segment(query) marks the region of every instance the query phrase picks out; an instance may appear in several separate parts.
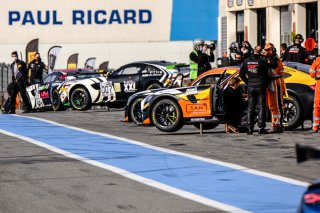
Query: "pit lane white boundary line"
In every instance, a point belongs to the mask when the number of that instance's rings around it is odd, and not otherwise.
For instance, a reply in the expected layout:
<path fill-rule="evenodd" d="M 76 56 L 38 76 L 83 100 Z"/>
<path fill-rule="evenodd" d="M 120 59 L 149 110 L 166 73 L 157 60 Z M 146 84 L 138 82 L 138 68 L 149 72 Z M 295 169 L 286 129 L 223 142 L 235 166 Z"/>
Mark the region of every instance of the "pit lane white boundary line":
<path fill-rule="evenodd" d="M 14 115 L 15 116 L 28 118 L 37 120 L 49 123 L 55 125 L 75 130 L 91 134 L 103 136 L 112 138 L 128 142 L 129 143 L 156 150 L 168 153 L 177 155 L 191 158 L 210 163 L 216 164 L 245 172 L 248 173 L 281 181 L 295 185 L 306 187 L 310 185 L 310 183 L 305 182 L 296 180 L 289 178 L 260 171 L 252 169 L 235 164 L 220 161 L 211 159 L 190 154 L 180 152 L 147 144 L 137 141 L 108 134 L 104 133 L 95 132 L 93 131 L 80 128 L 63 124 L 62 124 L 52 121 L 40 118 L 30 117 L 26 116 Z"/>
<path fill-rule="evenodd" d="M 247 212 L 249 211 L 232 206 L 221 203 L 201 196 L 172 187 L 150 179 L 139 176 L 122 169 L 88 159 L 54 147 L 44 143 L 40 141 L 35 140 L 31 138 L 16 134 L 0 129 L 0 132 L 6 135 L 12 136 L 45 148 L 68 157 L 111 171 L 120 175 L 139 182 L 171 193 L 205 205 L 220 209 L 224 211 L 233 212 Z M 304 182 L 268 173 L 233 164 L 189 154 L 154 146 L 137 141 L 108 134 L 96 132 L 76 127 L 58 123 L 56 122 L 40 118 L 30 117 L 26 116 L 14 115 L 14 116 L 27 118 L 37 120 L 59 126 L 87 133 L 120 140 L 133 144 L 152 149 L 172 154 L 191 158 L 206 162 L 223 166 L 242 171 L 247 173 L 269 178 L 299 186 L 307 187 L 309 183 Z"/>
<path fill-rule="evenodd" d="M 102 168 L 120 175 L 146 185 L 162 190 L 190 200 L 196 202 L 215 208 L 225 211 L 230 212 L 248 213 L 250 212 L 243 209 L 237 208 L 233 206 L 224 204 L 201 196 L 185 191 L 172 187 L 150 179 L 139 176 L 122 169 L 102 163 L 82 157 L 60 149 L 54 147 L 44 143 L 40 141 L 35 140 L 31 138 L 16 134 L 0 129 L 0 133 L 26 141 L 36 145 L 47 149 L 65 156 L 98 167 Z"/>

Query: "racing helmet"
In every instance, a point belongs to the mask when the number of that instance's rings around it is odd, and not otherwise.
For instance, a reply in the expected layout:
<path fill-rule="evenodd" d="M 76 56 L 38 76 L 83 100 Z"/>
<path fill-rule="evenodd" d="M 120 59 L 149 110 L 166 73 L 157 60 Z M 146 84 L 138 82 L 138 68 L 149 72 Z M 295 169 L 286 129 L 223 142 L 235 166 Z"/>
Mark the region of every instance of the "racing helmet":
<path fill-rule="evenodd" d="M 231 53 L 234 53 L 239 52 L 240 48 L 239 50 L 239 46 L 238 42 L 232 42 L 230 45 L 229 49 Z"/>
<path fill-rule="evenodd" d="M 200 45 L 204 45 L 205 43 L 206 42 L 202 39 L 200 38 L 198 38 L 194 40 L 193 43 L 193 47 L 195 48 L 199 46 Z"/>

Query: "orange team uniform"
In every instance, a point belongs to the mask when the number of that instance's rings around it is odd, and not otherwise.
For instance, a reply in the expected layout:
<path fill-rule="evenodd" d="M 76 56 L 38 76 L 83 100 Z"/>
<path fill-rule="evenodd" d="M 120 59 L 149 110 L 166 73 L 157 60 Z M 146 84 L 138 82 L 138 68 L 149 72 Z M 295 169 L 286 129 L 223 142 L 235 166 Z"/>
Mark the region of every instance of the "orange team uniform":
<path fill-rule="evenodd" d="M 317 80 L 316 83 L 314 99 L 314 103 L 313 118 L 313 131 L 317 132 L 319 130 L 320 120 L 320 81 L 320 57 L 317 57 L 315 61 L 312 64 L 309 71 L 311 77 L 313 77 Z"/>
<path fill-rule="evenodd" d="M 284 68 L 280 60 L 278 59 L 277 58 L 278 67 L 274 69 L 269 69 L 269 76 L 271 79 L 267 89 L 267 103 L 272 115 L 272 122 L 271 127 L 282 127 L 282 121 L 284 106 L 283 102 L 284 104 L 283 98 L 285 94 L 286 90 L 285 83 L 283 78 L 283 72 Z"/>

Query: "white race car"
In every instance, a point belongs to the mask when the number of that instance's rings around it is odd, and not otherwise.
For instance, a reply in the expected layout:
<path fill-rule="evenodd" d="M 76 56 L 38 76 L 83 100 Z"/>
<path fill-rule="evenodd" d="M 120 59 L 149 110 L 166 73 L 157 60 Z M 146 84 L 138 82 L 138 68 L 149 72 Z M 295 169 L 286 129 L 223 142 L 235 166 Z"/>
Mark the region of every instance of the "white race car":
<path fill-rule="evenodd" d="M 129 97 L 133 94 L 140 91 L 165 87 L 175 87 L 180 86 L 187 80 L 189 73 L 189 66 L 185 64 L 180 64 L 164 61 L 147 61 L 143 62 L 137 62 L 128 64 L 123 66 L 109 74 L 107 77 L 100 77 L 66 82 L 61 85 L 53 96 L 55 105 L 53 108 L 58 109 L 62 106 L 68 103 L 76 110 L 87 110 L 93 105 L 107 105 L 108 107 L 121 108 L 125 106 Z"/>

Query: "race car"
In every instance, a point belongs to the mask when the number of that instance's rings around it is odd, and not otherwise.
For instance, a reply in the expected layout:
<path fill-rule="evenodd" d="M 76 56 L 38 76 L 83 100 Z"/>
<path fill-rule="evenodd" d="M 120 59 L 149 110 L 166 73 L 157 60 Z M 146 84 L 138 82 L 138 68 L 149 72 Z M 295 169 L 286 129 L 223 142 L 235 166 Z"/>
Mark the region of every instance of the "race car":
<path fill-rule="evenodd" d="M 185 81 L 189 74 L 189 66 L 184 64 L 180 64 L 164 61 L 145 61 L 143 62 L 136 62 L 125 65 L 112 72 L 106 77 L 92 78 L 74 82 L 64 82 L 58 89 L 58 94 L 55 98 L 59 97 L 59 100 L 56 100 L 59 105 L 69 103 L 75 110 L 87 110 L 93 105 L 105 105 L 114 108 L 123 108 L 126 104 L 129 97 L 133 94 L 140 91 L 165 87 L 174 87 L 181 86 Z"/>
<path fill-rule="evenodd" d="M 43 78 L 42 82 L 37 83 L 30 86 L 26 88 L 27 96 L 29 100 L 32 111 L 43 110 L 50 110 L 53 106 L 52 97 L 55 91 L 63 82 L 71 80 L 88 78 L 96 76 L 101 76 L 101 73 L 91 70 L 84 70 L 78 69 L 76 70 L 56 70 Z"/>
<path fill-rule="evenodd" d="M 313 118 L 312 117 L 313 97 L 315 80 L 309 76 L 306 72 L 295 69 L 288 66 L 284 66 L 284 79 L 286 83 L 288 96 L 285 101 L 284 121 L 287 129 L 293 129 L 301 125 L 304 120 Z M 169 90 L 161 89 L 163 90 L 147 91 L 138 93 L 130 97 L 127 104 L 125 112 L 125 121 L 133 121 L 138 124 L 156 125 L 153 120 L 156 118 L 151 117 L 155 104 L 162 99 L 169 98 L 177 104 L 178 104 L 181 111 L 180 116 L 183 114 L 184 122 L 189 123 L 191 120 L 186 119 L 190 117 L 194 121 L 200 119 L 204 119 L 203 117 L 195 115 L 194 116 L 187 113 L 190 109 L 184 109 L 185 105 L 179 105 L 181 102 L 179 97 L 185 95 L 190 96 L 190 88 L 186 87 L 181 89 Z M 189 84 L 193 90 L 202 91 L 200 85 L 215 85 L 220 78 L 222 73 L 224 73 L 222 81 L 230 78 L 230 76 L 238 76 L 239 67 L 226 67 L 222 68 L 214 69 L 203 74 Z M 215 125 L 223 122 L 223 117 L 222 120 L 214 121 Z M 209 116 L 210 111 L 207 107 L 208 112 L 207 116 L 211 117 L 213 115 Z M 226 86 L 228 81 L 224 81 L 224 86 Z M 224 114 L 223 109 L 219 114 Z M 198 102 L 198 99 L 192 100 Z M 219 84 L 219 88 L 223 86 Z M 191 103 L 187 103 L 188 107 Z M 199 93 L 194 93 L 192 96 Z M 204 95 L 202 92 L 201 97 Z M 195 110 L 194 106 L 191 107 Z M 220 102 L 220 107 L 222 106 Z"/>

